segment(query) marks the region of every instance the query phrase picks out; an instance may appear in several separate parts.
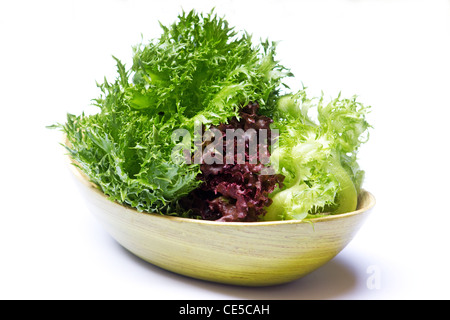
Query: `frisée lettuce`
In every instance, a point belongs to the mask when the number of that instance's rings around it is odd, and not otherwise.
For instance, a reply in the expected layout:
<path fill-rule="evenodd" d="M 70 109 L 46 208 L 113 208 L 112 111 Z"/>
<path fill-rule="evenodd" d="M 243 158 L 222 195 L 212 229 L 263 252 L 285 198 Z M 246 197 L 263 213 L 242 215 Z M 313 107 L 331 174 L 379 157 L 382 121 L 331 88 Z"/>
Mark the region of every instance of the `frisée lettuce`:
<path fill-rule="evenodd" d="M 275 102 L 282 87 L 282 79 L 292 74 L 275 59 L 275 44 L 268 41 L 254 42 L 248 33 L 235 31 L 225 19 L 219 17 L 213 12 L 201 15 L 193 10 L 180 14 L 176 22 L 169 26 L 161 25 L 162 33 L 160 37 L 135 47 L 132 66 L 128 68 L 115 56 L 118 76 L 112 83 L 106 79 L 99 85 L 101 96 L 93 101 L 100 111 L 93 115 L 68 115 L 66 123 L 59 126 L 67 137 L 66 147 L 71 157 L 80 168 L 111 200 L 132 206 L 140 211 L 185 216 L 190 214 L 179 205 L 179 201 L 202 183 L 197 177 L 201 173 L 199 164 L 181 163 L 173 160 L 172 153 L 178 142 L 172 140 L 172 133 L 179 128 L 192 133 L 196 125 L 210 126 L 226 123 L 234 117 L 239 117 L 240 110 L 251 101 L 258 101 L 261 113 L 270 114 L 275 106 Z M 196 146 L 190 144 L 193 153 Z"/>

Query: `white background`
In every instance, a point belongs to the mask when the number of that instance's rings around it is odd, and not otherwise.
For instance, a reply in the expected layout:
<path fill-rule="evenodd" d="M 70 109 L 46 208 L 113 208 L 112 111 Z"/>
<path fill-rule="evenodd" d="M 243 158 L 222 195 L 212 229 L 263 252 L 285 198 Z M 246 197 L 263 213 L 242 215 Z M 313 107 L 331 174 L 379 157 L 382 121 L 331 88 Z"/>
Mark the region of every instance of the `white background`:
<path fill-rule="evenodd" d="M 283 0 L 235 1 L 13 1 L 1 0 L 0 8 L 0 298 L 5 299 L 437 299 L 450 299 L 450 181 L 448 152 L 450 135 L 450 0 L 411 1 L 388 0 L 292 1 Z M 132 45 L 160 35 L 158 20 L 165 24 L 175 21 L 182 8 L 208 12 L 214 4 L 219 15 L 225 15 L 230 24 L 260 37 L 280 42 L 277 57 L 296 74 L 296 79 L 289 84 L 295 89 L 305 84 L 312 96 L 324 91 L 326 97 L 359 95 L 358 100 L 373 107 L 369 122 L 374 126 L 369 142 L 361 149 L 360 162 L 367 175 L 365 187 L 377 197 L 377 204 L 371 215 L 352 242 L 331 262 L 310 275 L 289 284 L 265 288 L 245 288 L 204 282 L 170 273 L 139 260 L 118 245 L 87 210 L 73 182 L 64 162 L 59 133 L 45 129 L 46 125 L 64 121 L 66 113 L 95 112 L 89 101 L 100 94 L 94 82 L 115 77 L 113 54 L 130 65 Z M 380 288 L 368 287 L 372 269 L 379 272 Z"/>

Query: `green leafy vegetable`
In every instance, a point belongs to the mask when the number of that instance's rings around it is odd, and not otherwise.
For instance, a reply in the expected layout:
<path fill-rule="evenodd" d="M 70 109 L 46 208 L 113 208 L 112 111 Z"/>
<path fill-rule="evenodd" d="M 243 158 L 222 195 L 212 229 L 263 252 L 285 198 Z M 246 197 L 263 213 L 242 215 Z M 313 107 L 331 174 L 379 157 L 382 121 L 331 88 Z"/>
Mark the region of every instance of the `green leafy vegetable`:
<path fill-rule="evenodd" d="M 264 195 L 266 210 L 258 205 L 258 212 L 266 212 L 264 220 L 303 219 L 328 213 L 337 214 L 355 210 L 364 175 L 357 162 L 359 146 L 367 140 L 369 124 L 365 121 L 369 108 L 356 101 L 356 97 L 346 99 L 336 98 L 325 104 L 323 97 L 312 99 L 307 97 L 305 90 L 282 96 L 283 79 L 293 75 L 275 59 L 275 44 L 266 40 L 255 45 L 248 33 L 235 31 L 226 20 L 211 12 L 205 15 L 191 11 L 180 15 L 175 23 L 169 26 L 161 25 L 162 33 L 159 38 L 134 47 L 133 64 L 129 69 L 115 56 L 118 76 L 112 83 L 107 80 L 97 86 L 101 89 L 101 96 L 93 101 L 100 111 L 93 115 L 68 115 L 66 124 L 58 125 L 67 135 L 66 148 L 81 170 L 112 200 L 132 206 L 141 211 L 192 217 L 192 212 L 182 204 L 203 183 L 212 184 L 199 178 L 202 172 L 213 172 L 214 184 L 205 196 L 221 200 L 222 211 L 233 212 L 230 217 L 244 219 L 240 214 L 254 208 L 257 200 L 251 190 Z M 279 144 L 270 148 L 270 159 L 281 186 L 269 195 L 258 191 L 274 189 L 260 183 L 271 180 L 258 176 L 259 170 L 245 175 L 245 165 L 204 166 L 201 171 L 200 164 L 182 160 L 185 153 L 173 154 L 182 145 L 193 156 L 201 149 L 183 136 L 180 142 L 173 139 L 176 129 L 183 129 L 193 136 L 197 127 L 240 127 L 226 124 L 242 123 L 245 128 L 260 127 L 262 118 L 267 125 L 272 121 L 271 130 L 279 129 Z M 246 105 L 258 105 L 258 114 L 240 122 L 241 112 Z M 208 206 L 203 216 L 214 216 Z M 228 199 L 224 199 L 223 194 L 233 195 Z"/>
<path fill-rule="evenodd" d="M 100 108 L 99 113 L 89 116 L 68 115 L 67 122 L 61 126 L 68 139 L 67 148 L 71 156 L 88 176 L 112 200 L 127 204 L 141 211 L 185 215 L 179 206 L 178 200 L 196 188 L 200 182 L 197 178 L 200 171 L 198 164 L 181 163 L 173 160 L 171 154 L 176 144 L 171 138 L 175 129 L 185 129 L 192 133 L 196 124 L 217 125 L 239 115 L 239 110 L 250 101 L 258 101 L 261 107 L 261 113 L 269 115 L 273 113 L 283 78 L 292 75 L 275 60 L 275 44 L 266 41 L 254 46 L 250 34 L 238 32 L 229 26 L 227 21 L 212 12 L 205 15 L 192 12 L 180 14 L 177 22 L 168 27 L 162 25 L 162 34 L 158 39 L 134 47 L 133 66 L 129 69 L 116 57 L 118 77 L 114 82 L 105 81 L 98 85 L 102 93 L 93 103 Z"/>
<path fill-rule="evenodd" d="M 367 140 L 367 129 L 370 127 L 365 118 L 369 108 L 356 101 L 356 97 L 349 99 L 343 99 L 339 97 L 325 104 L 322 97 L 318 99 L 311 99 L 307 97 L 305 90 L 301 90 L 295 94 L 286 95 L 279 100 L 273 127 L 279 129 L 280 133 L 278 146 L 272 153 L 271 160 L 277 172 L 285 176 L 284 187 L 275 191 L 271 196 L 273 201 L 272 205 L 268 207 L 264 220 L 303 219 L 309 217 L 315 217 L 318 213 L 329 212 L 336 214 L 355 210 L 364 175 L 357 163 L 357 153 L 360 145 Z M 317 112 L 317 120 L 313 120 L 311 112 Z"/>
<path fill-rule="evenodd" d="M 231 116 L 237 116 L 240 108 L 250 101 L 258 101 L 264 110 L 270 110 L 274 105 L 274 100 L 277 95 L 281 79 L 291 74 L 274 60 L 275 47 L 266 40 L 257 47 L 253 46 L 251 36 L 246 33 L 240 34 L 228 25 L 227 21 L 211 13 L 205 16 L 192 12 L 180 15 L 178 22 L 169 27 L 162 26 L 163 32 L 160 38 L 144 46 L 136 46 L 132 69 L 134 73 L 133 82 L 127 89 L 125 93 L 132 108 L 153 114 L 160 113 L 175 113 L 180 112 L 187 118 L 213 124 L 226 123 Z"/>

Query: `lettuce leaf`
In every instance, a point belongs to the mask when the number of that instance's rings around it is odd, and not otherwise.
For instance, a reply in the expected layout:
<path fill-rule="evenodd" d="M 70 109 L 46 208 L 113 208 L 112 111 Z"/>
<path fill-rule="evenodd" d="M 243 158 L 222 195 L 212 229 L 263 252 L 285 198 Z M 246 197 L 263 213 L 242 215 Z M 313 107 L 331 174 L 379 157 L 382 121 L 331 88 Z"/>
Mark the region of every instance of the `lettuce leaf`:
<path fill-rule="evenodd" d="M 269 112 L 274 106 L 282 78 L 292 74 L 275 60 L 275 43 L 269 43 L 267 40 L 254 47 L 251 36 L 247 33 L 239 33 L 232 28 L 225 19 L 211 13 L 205 15 L 192 11 L 187 14 L 183 12 L 178 21 L 169 27 L 162 26 L 163 32 L 160 38 L 134 48 L 134 56 L 132 69 L 134 73 L 133 82 L 126 91 L 126 95 L 132 108 L 152 113 L 172 113 L 181 110 L 187 121 L 202 119 L 203 123 L 215 125 L 228 122 L 231 117 L 238 115 L 239 109 L 251 101 L 258 101 L 261 106 L 261 111 Z"/>
<path fill-rule="evenodd" d="M 182 13 L 176 22 L 169 26 L 161 25 L 162 33 L 160 37 L 135 47 L 132 66 L 128 69 L 117 57 L 117 78 L 112 83 L 105 80 L 99 85 L 101 96 L 93 101 L 100 111 L 93 115 L 68 115 L 66 123 L 59 126 L 65 132 L 68 141 L 66 148 L 81 169 L 112 200 L 132 206 L 141 211 L 184 216 L 186 212 L 179 206 L 179 200 L 199 186 L 200 164 L 181 163 L 172 159 L 172 151 L 178 142 L 172 140 L 172 133 L 177 129 L 186 129 L 193 135 L 196 123 L 208 126 L 224 123 L 239 115 L 239 110 L 250 101 L 259 101 L 262 113 L 272 114 L 284 78 L 292 74 L 275 60 L 275 44 L 264 41 L 254 45 L 250 34 L 235 31 L 225 19 L 218 17 L 213 11 L 204 15 L 192 11 Z M 191 144 L 192 153 L 195 147 Z"/>
<path fill-rule="evenodd" d="M 370 108 L 356 101 L 356 97 L 349 99 L 341 99 L 340 95 L 328 103 L 324 103 L 323 96 L 317 99 L 308 98 L 304 89 L 298 92 L 281 97 L 276 108 L 273 128 L 277 128 L 280 134 L 278 144 L 272 152 L 271 161 L 276 171 L 285 176 L 283 188 L 275 190 L 271 195 L 272 201 L 263 220 L 304 219 L 326 213 L 337 214 L 355 210 L 364 175 L 357 162 L 357 155 L 360 145 L 367 141 L 369 125 L 366 120 L 366 116 Z M 311 116 L 316 113 L 316 120 Z"/>
<path fill-rule="evenodd" d="M 230 141 L 233 145 L 233 156 L 231 160 L 221 164 L 216 163 L 210 164 L 204 163 L 200 166 L 201 174 L 198 178 L 203 181 L 202 185 L 187 196 L 182 202 L 187 210 L 191 210 L 194 216 L 199 216 L 205 220 L 210 220 L 232 222 L 252 222 L 257 221 L 266 213 L 266 209 L 271 203 L 271 199 L 267 196 L 282 184 L 284 177 L 279 174 L 263 174 L 264 165 L 262 158 L 270 158 L 269 148 L 262 148 L 264 138 L 259 133 L 264 129 L 267 139 L 271 138 L 270 126 L 272 119 L 258 114 L 260 106 L 257 102 L 249 104 L 240 111 L 240 119 L 234 118 L 230 120 L 228 124 L 221 124 L 215 128 L 218 133 L 217 139 L 221 142 L 219 147 L 214 150 L 224 158 L 226 154 L 226 146 Z M 243 157 L 239 160 L 237 139 L 226 134 L 235 130 L 254 130 L 255 135 L 249 134 L 240 144 L 245 146 Z M 259 152 L 250 152 L 250 145 L 253 143 Z"/>
<path fill-rule="evenodd" d="M 194 10 L 178 16 L 178 20 L 170 26 L 161 25 L 162 32 L 160 37 L 134 47 L 132 65 L 128 69 L 116 56 L 117 76 L 113 83 L 106 80 L 98 86 L 101 92 L 100 97 L 93 100 L 100 112 L 93 115 L 67 115 L 67 122 L 57 126 L 65 132 L 67 139 L 66 148 L 79 167 L 111 200 L 132 206 L 141 211 L 189 217 L 216 218 L 231 221 L 302 219 L 325 214 L 336 214 L 355 210 L 364 175 L 357 162 L 357 155 L 360 145 L 367 141 L 369 125 L 365 118 L 370 108 L 356 101 L 356 96 L 349 99 L 336 98 L 325 104 L 323 97 L 308 98 L 305 90 L 282 96 L 283 79 L 293 75 L 275 59 L 276 43 L 266 40 L 255 43 L 249 33 L 237 31 L 212 11 L 207 14 L 198 14 Z M 279 131 L 278 146 L 273 146 L 270 151 L 271 163 L 277 174 L 273 177 L 262 176 L 249 165 L 228 167 L 220 175 L 211 173 L 217 168 L 177 161 L 172 153 L 181 143 L 172 139 L 176 130 L 183 129 L 195 136 L 195 127 L 238 127 L 245 122 L 241 110 L 251 102 L 259 104 L 258 116 L 274 119 L 270 127 Z M 199 208 L 196 212 L 182 203 L 200 187 L 207 185 L 206 195 L 208 208 Z M 193 143 L 183 138 L 182 145 L 190 149 L 191 155 L 198 151 Z M 211 181 L 202 181 L 208 171 Z"/>

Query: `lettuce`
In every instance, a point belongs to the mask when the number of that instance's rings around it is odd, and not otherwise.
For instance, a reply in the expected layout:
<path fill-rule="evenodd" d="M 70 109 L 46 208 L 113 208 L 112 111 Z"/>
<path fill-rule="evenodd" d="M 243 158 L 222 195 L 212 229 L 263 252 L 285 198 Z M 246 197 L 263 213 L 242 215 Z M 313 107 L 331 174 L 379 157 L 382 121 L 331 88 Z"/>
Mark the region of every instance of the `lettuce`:
<path fill-rule="evenodd" d="M 349 212 L 355 210 L 364 175 L 357 162 L 357 153 L 361 144 L 367 141 L 369 124 L 366 120 L 366 116 L 370 108 L 356 101 L 356 97 L 349 99 L 341 99 L 340 95 L 328 103 L 324 102 L 323 96 L 317 99 L 308 98 L 304 89 L 296 93 L 284 96 L 279 99 L 274 118 L 273 128 L 277 128 L 280 134 L 277 147 L 272 151 L 271 162 L 277 172 L 285 176 L 283 188 L 275 190 L 271 195 L 272 203 L 268 208 L 264 220 L 304 219 L 327 213 L 335 214 Z M 316 113 L 316 120 L 311 116 Z"/>
<path fill-rule="evenodd" d="M 367 140 L 369 125 L 365 119 L 369 108 L 356 101 L 356 97 L 345 99 L 337 98 L 325 104 L 323 97 L 312 99 L 307 97 L 305 90 L 283 95 L 283 80 L 293 75 L 275 59 L 276 44 L 267 40 L 255 43 L 247 32 L 236 32 L 225 19 L 219 17 L 213 12 L 202 14 L 191 11 L 180 14 L 176 22 L 169 26 L 161 25 L 162 32 L 160 37 L 134 47 L 132 63 L 130 69 L 114 56 L 117 66 L 117 78 L 111 82 L 106 79 L 98 86 L 102 94 L 93 102 L 99 109 L 95 115 L 67 115 L 67 122 L 56 126 L 63 130 L 67 138 L 66 148 L 76 164 L 111 200 L 134 207 L 139 211 L 223 221 L 245 221 L 295 219 L 303 219 L 325 214 L 336 214 L 355 210 L 365 173 L 358 167 L 357 156 L 360 145 Z M 197 163 L 190 158 L 209 145 L 202 140 L 200 147 L 184 136 L 177 135 L 179 129 L 195 137 L 198 127 L 205 129 L 214 127 L 224 133 L 227 129 L 268 128 L 279 131 L 278 144 L 267 150 L 267 154 L 257 154 L 271 160 L 269 169 L 275 172 L 271 175 L 261 174 L 263 169 L 268 169 L 266 162 L 249 163 L 255 156 L 247 153 L 244 165 L 236 162 L 223 165 Z M 183 138 L 181 142 L 173 138 Z"/>
<path fill-rule="evenodd" d="M 203 124 L 213 124 L 226 123 L 232 117 L 238 115 L 240 109 L 250 101 L 258 101 L 262 111 L 269 112 L 274 106 L 282 79 L 292 74 L 275 60 L 275 44 L 266 40 L 254 47 L 251 36 L 247 33 L 239 33 L 229 26 L 227 21 L 212 13 L 205 15 L 192 11 L 187 14 L 183 12 L 178 21 L 169 27 L 161 26 L 163 31 L 161 36 L 145 45 L 135 46 L 132 70 L 134 71 L 133 82 L 125 91 L 130 107 L 153 114 L 181 112 L 188 124 L 200 120 Z"/>
<path fill-rule="evenodd" d="M 134 207 L 139 211 L 186 216 L 186 211 L 180 206 L 179 201 L 199 186 L 203 182 L 197 178 L 201 172 L 199 164 L 181 163 L 173 159 L 172 153 L 177 144 L 171 137 L 176 129 L 184 129 L 192 133 L 196 125 L 212 126 L 227 122 L 238 115 L 241 108 L 251 101 L 258 101 L 262 113 L 269 114 L 273 112 L 283 78 L 292 75 L 275 60 L 275 44 L 264 41 L 254 44 L 249 34 L 235 31 L 225 19 L 219 17 L 213 12 L 202 14 L 192 11 L 180 14 L 176 22 L 169 26 L 161 25 L 162 32 L 160 37 L 135 47 L 132 66 L 128 69 L 117 57 L 117 78 L 112 82 L 106 81 L 98 85 L 101 91 L 100 97 L 93 101 L 100 111 L 93 115 L 68 115 L 66 123 L 58 126 L 66 133 L 67 141 L 66 147 L 70 155 L 84 173 L 112 200 Z M 196 147 L 191 145 L 191 153 Z"/>
<path fill-rule="evenodd" d="M 264 142 L 259 130 L 265 130 L 267 139 L 273 138 L 269 127 L 273 121 L 269 117 L 258 115 L 260 106 L 257 102 L 246 105 L 239 113 L 239 119 L 233 118 L 226 124 L 221 124 L 216 127 L 221 146 L 215 150 L 224 156 L 229 141 L 233 144 L 233 156 L 230 162 L 208 164 L 204 163 L 200 165 L 201 173 L 198 178 L 203 182 L 201 186 L 196 189 L 183 200 L 185 209 L 192 211 L 194 216 L 198 216 L 206 220 L 211 220 L 231 222 L 251 222 L 258 221 L 266 212 L 266 208 L 270 206 L 272 201 L 268 195 L 281 186 L 284 178 L 282 174 L 264 174 L 265 165 L 261 159 L 265 157 L 270 158 L 269 147 L 263 147 Z M 238 144 L 234 136 L 230 137 L 226 132 L 240 130 L 247 132 L 246 138 L 239 142 L 245 147 L 241 160 L 238 150 Z M 252 142 L 259 152 L 250 152 Z M 252 129 L 255 134 L 248 134 Z"/>

